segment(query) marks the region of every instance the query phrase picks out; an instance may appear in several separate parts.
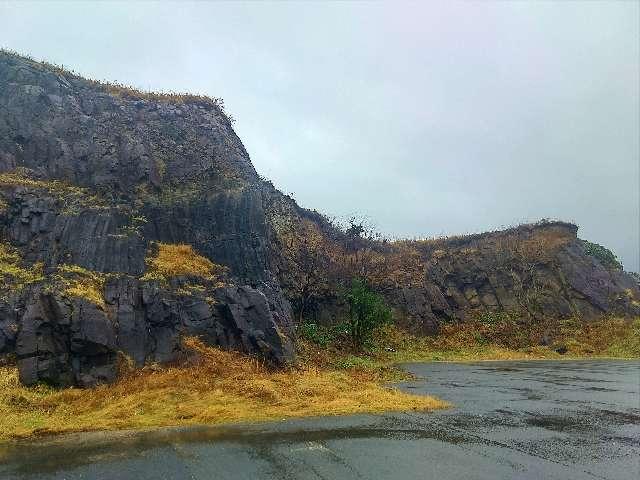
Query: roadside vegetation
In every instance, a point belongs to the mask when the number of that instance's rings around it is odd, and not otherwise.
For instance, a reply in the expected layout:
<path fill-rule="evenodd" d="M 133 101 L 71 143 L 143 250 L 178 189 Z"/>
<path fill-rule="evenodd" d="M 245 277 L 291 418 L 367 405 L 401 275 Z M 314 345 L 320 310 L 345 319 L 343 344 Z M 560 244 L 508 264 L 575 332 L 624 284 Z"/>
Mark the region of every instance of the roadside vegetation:
<path fill-rule="evenodd" d="M 365 352 L 355 352 L 349 348 L 350 342 L 347 324 L 325 327 L 314 324 L 305 324 L 300 327 L 302 357 L 311 364 L 353 370 L 377 371 L 380 377 L 388 379 L 401 378 L 401 372 L 395 371 L 393 365 L 404 362 L 423 361 L 466 361 L 599 358 L 618 358 L 625 359 L 640 358 L 640 318 L 634 319 L 611 318 L 588 322 L 571 319 L 558 322 L 521 323 L 505 315 L 485 317 L 474 321 L 457 324 L 444 325 L 436 336 L 415 336 L 389 323 L 376 331 L 369 350 Z"/>
<path fill-rule="evenodd" d="M 383 326 L 391 323 L 392 317 L 391 309 L 385 304 L 382 296 L 369 289 L 363 280 L 357 278 L 353 280 L 350 289 L 345 296 L 349 306 L 349 314 L 347 322 L 347 330 L 351 339 L 354 350 L 359 351 L 366 347 L 371 341 L 375 332 Z"/>
<path fill-rule="evenodd" d="M 0 367 L 0 441 L 57 433 L 98 430 L 137 429 L 167 426 L 277 420 L 294 417 L 415 410 L 429 410 L 447 407 L 446 403 L 431 397 L 406 394 L 382 385 L 376 369 L 352 370 L 319 366 L 307 363 L 285 370 L 270 370 L 252 357 L 205 346 L 198 339 L 188 338 L 182 341 L 188 354 L 178 365 L 163 367 L 153 365 L 137 370 L 127 368 L 124 361 L 122 377 L 115 383 L 88 389 L 71 388 L 57 389 L 44 385 L 25 387 L 19 384 L 16 367 Z"/>

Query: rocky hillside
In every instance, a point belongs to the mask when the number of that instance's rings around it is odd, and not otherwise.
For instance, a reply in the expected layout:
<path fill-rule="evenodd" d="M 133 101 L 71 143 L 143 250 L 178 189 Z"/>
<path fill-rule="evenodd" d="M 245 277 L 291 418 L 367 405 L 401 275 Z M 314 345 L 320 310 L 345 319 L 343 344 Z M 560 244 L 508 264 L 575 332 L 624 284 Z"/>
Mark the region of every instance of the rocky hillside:
<path fill-rule="evenodd" d="M 187 95 L 147 94 L 119 86 L 87 80 L 59 68 L 0 51 L 0 342 L 0 354 L 16 355 L 22 382 L 89 385 L 114 379 L 120 360 L 128 356 L 137 364 L 174 361 L 181 355 L 180 336 L 199 335 L 208 343 L 259 355 L 277 366 L 294 360 L 294 320 L 336 321 L 344 313 L 339 291 L 354 276 L 364 277 L 394 305 L 397 318 L 412 329 L 427 332 L 437 330 L 439 324 L 488 313 L 509 311 L 531 322 L 540 317 L 578 316 L 586 319 L 605 314 L 638 315 L 640 293 L 632 277 L 590 255 L 571 224 L 549 223 L 458 239 L 418 242 L 385 242 L 370 238 L 356 224 L 342 231 L 315 212 L 306 211 L 258 177 L 219 100 Z"/>
<path fill-rule="evenodd" d="M 424 260 L 425 274 L 424 287 L 416 289 L 401 288 L 407 305 L 430 304 L 423 317 L 428 324 L 437 322 L 439 318 L 458 319 L 473 317 L 490 316 L 492 312 L 505 312 L 530 321 L 546 318 L 562 318 L 575 317 L 587 320 L 610 314 L 623 316 L 640 314 L 638 283 L 618 266 L 607 265 L 602 259 L 589 253 L 589 244 L 577 238 L 578 227 L 572 224 L 543 221 L 533 225 L 523 225 L 509 230 L 432 242 L 419 242 L 413 245 Z"/>

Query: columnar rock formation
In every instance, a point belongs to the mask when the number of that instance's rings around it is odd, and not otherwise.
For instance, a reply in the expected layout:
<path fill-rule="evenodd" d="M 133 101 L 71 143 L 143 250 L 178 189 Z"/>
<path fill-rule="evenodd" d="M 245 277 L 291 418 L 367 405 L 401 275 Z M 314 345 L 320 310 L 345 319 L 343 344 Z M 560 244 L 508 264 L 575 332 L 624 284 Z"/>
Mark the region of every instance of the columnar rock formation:
<path fill-rule="evenodd" d="M 317 214 L 298 207 L 295 202 L 258 177 L 219 100 L 192 96 L 147 94 L 84 79 L 65 70 L 0 51 L 0 350 L 0 355 L 15 354 L 23 382 L 88 385 L 115 379 L 120 354 L 128 355 L 136 364 L 175 361 L 181 355 L 180 336 L 198 335 L 211 344 L 253 353 L 278 366 L 294 360 L 294 323 L 290 301 L 299 312 L 326 322 L 342 314 L 337 288 L 354 276 L 363 276 L 384 295 L 407 326 L 418 331 L 433 332 L 441 322 L 458 321 L 483 312 L 514 311 L 526 318 L 579 316 L 586 319 L 605 314 L 633 315 L 639 312 L 640 291 L 631 277 L 587 254 L 572 225 L 555 222 L 457 239 L 426 242 L 378 242 L 340 231 Z M 162 245 L 186 245 L 196 260 L 211 266 L 211 275 L 179 267 L 190 259 L 179 259 L 163 275 L 153 275 L 149 268 Z"/>
<path fill-rule="evenodd" d="M 270 246 L 261 182 L 218 100 L 184 96 L 136 95 L 127 89 L 101 85 L 15 55 L 0 52 L 0 231 L 3 291 L 0 296 L 0 353 L 15 352 L 23 382 L 90 385 L 115 378 L 118 352 L 123 352 L 138 364 L 173 361 L 179 356 L 181 335 L 199 335 L 212 344 L 257 354 L 277 365 L 294 360 L 291 308 L 270 268 Z M 190 245 L 200 255 L 228 268 L 229 274 L 215 282 L 203 282 L 187 273 L 162 280 L 144 278 L 150 253 L 155 243 Z M 97 276 L 100 298 L 85 298 L 82 288 L 64 288 L 89 282 Z"/>

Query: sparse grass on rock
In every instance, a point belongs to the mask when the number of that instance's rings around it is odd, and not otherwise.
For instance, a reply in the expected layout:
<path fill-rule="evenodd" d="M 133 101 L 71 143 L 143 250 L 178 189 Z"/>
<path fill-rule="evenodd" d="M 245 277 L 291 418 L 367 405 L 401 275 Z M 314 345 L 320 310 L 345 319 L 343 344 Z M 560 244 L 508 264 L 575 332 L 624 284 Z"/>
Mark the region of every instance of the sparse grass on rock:
<path fill-rule="evenodd" d="M 0 292 L 0 300 L 8 293 L 19 293 L 23 288 L 32 283 L 42 280 L 44 277 L 42 263 L 37 263 L 31 266 L 25 265 L 19 251 L 8 244 L 0 242 L 0 284 L 3 288 Z"/>
<path fill-rule="evenodd" d="M 64 203 L 63 213 L 74 214 L 83 209 L 107 208 L 105 202 L 96 195 L 87 189 L 59 180 L 41 179 L 33 178 L 29 169 L 19 168 L 12 171 L 0 172 L 0 188 L 23 188 L 47 192 L 51 196 Z"/>
<path fill-rule="evenodd" d="M 89 270 L 76 265 L 63 264 L 58 267 L 56 273 L 53 278 L 56 285 L 57 289 L 67 296 L 79 298 L 83 298 L 105 309 L 104 288 L 106 276 L 105 274 Z"/>

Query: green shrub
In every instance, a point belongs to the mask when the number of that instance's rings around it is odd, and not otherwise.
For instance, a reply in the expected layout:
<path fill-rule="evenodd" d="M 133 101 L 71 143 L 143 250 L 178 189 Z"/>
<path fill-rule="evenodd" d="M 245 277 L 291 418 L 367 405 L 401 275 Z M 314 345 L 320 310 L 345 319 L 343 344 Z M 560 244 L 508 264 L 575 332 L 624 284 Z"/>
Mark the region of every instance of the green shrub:
<path fill-rule="evenodd" d="M 331 326 L 320 325 L 315 323 L 309 323 L 305 322 L 297 326 L 297 332 L 300 337 L 319 346 L 324 347 L 334 344 L 348 333 L 348 327 L 345 323 L 341 323 Z"/>
<path fill-rule="evenodd" d="M 584 240 L 582 240 L 583 245 L 587 254 L 597 259 L 605 268 L 621 270 L 624 268 L 616 256 L 612 251 L 601 245 Z"/>
<path fill-rule="evenodd" d="M 359 279 L 354 279 L 350 288 L 346 295 L 346 299 L 349 305 L 349 316 L 347 324 L 352 343 L 356 350 L 360 350 L 368 344 L 371 340 L 373 333 L 380 327 L 391 322 L 392 317 L 390 308 L 384 302 L 383 297 L 369 289 L 363 280 Z"/>
<path fill-rule="evenodd" d="M 329 328 L 315 323 L 306 323 L 306 322 L 297 326 L 298 335 L 303 338 L 322 347 L 326 347 L 331 343 L 333 339 Z"/>

